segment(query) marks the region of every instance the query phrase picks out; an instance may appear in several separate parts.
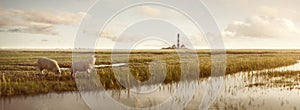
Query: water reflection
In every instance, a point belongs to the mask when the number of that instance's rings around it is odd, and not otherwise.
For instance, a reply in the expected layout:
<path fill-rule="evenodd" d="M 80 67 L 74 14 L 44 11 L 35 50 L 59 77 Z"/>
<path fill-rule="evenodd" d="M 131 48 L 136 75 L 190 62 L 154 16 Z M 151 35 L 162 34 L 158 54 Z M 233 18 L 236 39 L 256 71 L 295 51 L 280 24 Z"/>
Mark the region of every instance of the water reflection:
<path fill-rule="evenodd" d="M 223 88 L 213 104 L 210 108 L 211 109 L 271 109 L 275 110 L 280 109 L 300 109 L 299 101 L 300 103 L 300 94 L 298 89 L 285 89 L 285 87 L 269 87 L 264 85 L 258 86 L 247 87 L 247 85 L 255 83 L 260 84 L 257 82 L 266 82 L 267 85 L 269 80 L 264 75 L 260 75 L 261 72 L 280 71 L 300 71 L 300 60 L 298 63 L 294 65 L 272 69 L 256 71 L 246 72 L 241 72 L 234 74 L 230 75 L 226 75 Z M 92 97 L 96 95 L 101 99 L 89 102 L 91 103 L 95 103 L 105 109 L 105 107 L 116 106 L 114 105 L 109 105 L 106 103 L 100 101 L 106 99 L 118 102 L 123 105 L 140 108 L 158 105 L 163 103 L 170 98 L 174 94 L 174 90 L 179 89 L 178 87 L 183 87 L 181 92 L 187 94 L 194 94 L 190 102 L 186 103 L 187 105 L 185 109 L 189 110 L 192 109 L 198 109 L 203 97 L 202 92 L 207 91 L 208 85 L 208 78 L 197 81 L 183 82 L 164 85 L 155 85 L 159 87 L 157 91 L 150 94 L 139 94 L 131 93 L 126 90 L 99 92 L 87 92 L 86 95 L 90 95 Z M 26 109 L 31 110 L 49 109 L 80 110 L 85 110 L 89 109 L 84 102 L 79 93 L 75 92 L 67 92 L 63 93 L 51 93 L 42 95 L 30 96 L 22 96 L 7 98 L 0 98 L 1 110 L 22 110 Z M 194 93 L 188 91 L 183 90 L 188 88 L 196 88 L 198 92 Z M 110 66 L 116 66 L 115 64 Z M 177 86 L 179 85 L 185 85 L 183 86 Z M 99 67 L 104 67 L 102 66 L 96 66 Z"/>
<path fill-rule="evenodd" d="M 84 102 L 79 94 L 75 92 L 67 92 L 65 93 L 52 93 L 39 95 L 31 96 L 19 96 L 8 98 L 0 98 L 1 105 L 0 109 L 3 110 L 89 110 L 88 106 Z"/>
<path fill-rule="evenodd" d="M 300 71 L 300 60 L 296 64 L 289 66 L 281 67 L 273 69 L 259 70 L 260 71 L 242 72 L 231 75 L 227 75 L 225 78 L 225 87 L 223 88 L 223 92 L 219 96 L 215 102 L 211 109 L 273 109 L 271 110 L 293 109 L 295 110 L 300 108 L 300 105 L 297 103 L 300 101 L 300 97 L 299 90 L 295 89 L 287 89 L 283 86 L 281 87 L 267 86 L 271 84 L 268 82 L 274 78 L 270 79 L 270 77 L 265 77 L 265 74 L 260 74 L 263 73 L 271 74 L 271 72 L 277 72 L 296 71 Z M 258 84 L 255 86 L 248 87 L 249 83 L 250 84 Z M 264 81 L 266 85 L 259 85 L 264 83 L 260 83 Z M 282 75 L 285 77 L 287 75 Z M 292 77 L 297 77 L 296 75 Z"/>

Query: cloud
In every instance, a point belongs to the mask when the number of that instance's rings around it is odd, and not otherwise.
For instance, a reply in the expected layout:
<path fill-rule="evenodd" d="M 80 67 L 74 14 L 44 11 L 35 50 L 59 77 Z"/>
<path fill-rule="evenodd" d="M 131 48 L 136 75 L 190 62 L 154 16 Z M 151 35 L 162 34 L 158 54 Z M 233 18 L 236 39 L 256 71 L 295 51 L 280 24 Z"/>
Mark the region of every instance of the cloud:
<path fill-rule="evenodd" d="M 67 25 L 74 25 L 78 23 L 80 21 L 84 14 L 82 13 L 78 13 L 60 12 L 52 12 L 34 11 L 30 11 L 24 12 L 24 11 L 19 14 L 19 15 L 25 19 L 25 20 L 35 22 L 51 24 L 57 24 L 62 25 L 60 24 Z"/>
<path fill-rule="evenodd" d="M 300 22 L 300 14 L 298 10 L 286 9 L 288 10 L 284 10 L 284 15 L 288 17 L 287 18 L 291 19 L 296 22 Z"/>
<path fill-rule="evenodd" d="M 108 31 L 104 31 L 98 36 L 105 38 L 112 39 L 112 42 L 113 40 L 114 42 L 117 37 L 112 33 L 114 32 Z"/>
<path fill-rule="evenodd" d="M 244 21 L 235 21 L 227 26 L 227 27 L 223 33 L 225 36 L 238 37 L 263 37 L 267 38 L 282 37 L 294 37 L 299 35 L 300 31 L 298 27 L 296 26 L 294 22 L 289 19 L 285 18 L 276 17 L 266 16 L 253 16 L 248 18 Z"/>
<path fill-rule="evenodd" d="M 49 40 L 45 39 L 40 40 L 43 42 L 47 42 Z"/>
<path fill-rule="evenodd" d="M 77 25 L 80 21 L 85 15 L 85 13 L 81 12 L 77 13 L 73 13 L 60 11 L 44 11 L 22 10 L 6 9 L 0 8 L 0 17 L 1 15 L 0 22 L 0 32 L 6 32 L 27 33 L 37 34 L 52 35 L 56 35 L 59 33 L 55 32 L 55 26 L 60 25 L 69 25 L 67 26 Z"/>
<path fill-rule="evenodd" d="M 21 26 L 19 26 L 6 28 L 4 29 L 0 29 L 0 32 L 8 32 L 23 33 L 39 34 L 51 35 L 55 35 L 59 34 L 53 31 L 54 29 L 55 28 L 51 25 L 45 24 L 44 25 L 38 24 L 25 24 Z"/>
<path fill-rule="evenodd" d="M 148 5 L 150 6 L 140 6 L 134 9 L 133 11 L 139 15 L 143 16 L 144 17 L 151 17 L 156 18 L 169 19 L 167 20 L 173 19 L 177 19 L 175 20 L 182 19 L 186 19 L 186 17 L 181 13 L 176 10 L 173 9 L 160 6 L 154 6 Z"/>
<path fill-rule="evenodd" d="M 144 35 L 133 35 L 123 34 L 119 36 L 118 36 L 114 33 L 117 33 L 116 30 L 107 30 L 103 32 L 102 32 L 100 36 L 101 38 L 105 38 L 110 39 L 113 41 L 122 42 L 134 42 L 139 40 L 143 38 L 142 36 Z"/>
<path fill-rule="evenodd" d="M 278 9 L 266 6 L 262 6 L 261 8 L 260 6 L 259 12 L 263 15 L 274 17 L 280 16 L 279 15 L 279 10 Z"/>
<path fill-rule="evenodd" d="M 298 10 L 297 9 L 289 8 L 276 8 L 268 6 L 263 6 L 259 8 L 258 12 L 261 16 L 262 15 L 273 17 L 280 17 L 289 19 L 295 22 L 300 22 L 300 14 Z"/>
<path fill-rule="evenodd" d="M 161 14 L 161 13 L 160 9 L 148 6 L 142 6 L 140 11 L 141 13 L 142 14 L 147 16 L 156 17 L 160 16 Z"/>
<path fill-rule="evenodd" d="M 7 18 L 1 18 L 0 16 L 0 27 L 4 27 L 14 25 L 15 23 L 11 20 Z"/>

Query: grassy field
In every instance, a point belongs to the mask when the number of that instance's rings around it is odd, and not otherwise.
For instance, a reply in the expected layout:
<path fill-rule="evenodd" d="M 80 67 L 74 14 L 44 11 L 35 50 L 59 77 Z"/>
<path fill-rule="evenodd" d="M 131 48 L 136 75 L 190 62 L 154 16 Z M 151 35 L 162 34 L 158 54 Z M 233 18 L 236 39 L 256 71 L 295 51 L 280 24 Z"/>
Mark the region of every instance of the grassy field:
<path fill-rule="evenodd" d="M 56 92 L 73 91 L 77 90 L 76 84 L 74 80 L 70 75 L 70 71 L 68 70 L 62 71 L 62 76 L 57 76 L 52 73 L 48 75 L 40 75 L 36 65 L 37 59 L 43 57 L 48 57 L 57 60 L 60 67 L 65 68 L 70 68 L 72 61 L 72 51 L 68 50 L 25 50 L 0 50 L 0 96 L 30 95 L 42 93 Z M 298 60 L 300 60 L 300 50 L 227 50 L 226 70 L 226 74 L 231 74 L 242 71 L 248 71 L 279 67 L 294 64 Z M 150 61 L 159 60 L 166 62 L 166 78 L 164 79 L 164 83 L 170 83 L 180 81 L 181 73 L 180 65 L 183 63 L 179 61 L 179 57 L 174 50 L 133 50 L 129 56 L 129 64 L 130 70 L 135 78 L 141 81 L 145 81 L 150 78 L 149 65 Z M 189 73 L 194 71 L 198 68 L 200 68 L 200 73 L 196 76 L 201 78 L 209 77 L 211 72 L 211 53 L 207 50 L 197 50 L 197 54 L 200 64 L 188 63 L 189 70 L 183 72 L 184 76 L 193 79 L 195 76 L 189 76 Z M 105 67 L 96 69 L 101 82 L 106 89 L 121 89 L 123 88 L 115 77 L 111 67 Z M 99 50 L 95 52 L 96 59 L 97 57 L 96 65 L 105 64 L 112 64 L 111 57 L 111 50 Z M 120 54 L 120 58 L 125 53 L 119 50 L 116 54 Z M 113 61 L 113 63 L 122 62 L 126 62 L 121 60 L 119 61 Z"/>

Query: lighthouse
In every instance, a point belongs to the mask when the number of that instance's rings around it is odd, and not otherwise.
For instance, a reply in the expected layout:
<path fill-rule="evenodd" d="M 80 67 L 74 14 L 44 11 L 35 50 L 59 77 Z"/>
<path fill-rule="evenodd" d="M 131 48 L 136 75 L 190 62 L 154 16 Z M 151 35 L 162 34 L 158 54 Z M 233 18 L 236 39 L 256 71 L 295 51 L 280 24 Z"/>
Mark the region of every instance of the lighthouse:
<path fill-rule="evenodd" d="M 180 37 L 179 39 L 180 36 L 178 32 L 177 37 L 177 48 L 180 48 Z"/>
<path fill-rule="evenodd" d="M 177 33 L 177 44 L 173 44 L 172 46 L 168 47 L 164 47 L 161 49 L 187 49 L 184 44 L 181 44 L 180 46 L 180 35 L 181 34 Z"/>

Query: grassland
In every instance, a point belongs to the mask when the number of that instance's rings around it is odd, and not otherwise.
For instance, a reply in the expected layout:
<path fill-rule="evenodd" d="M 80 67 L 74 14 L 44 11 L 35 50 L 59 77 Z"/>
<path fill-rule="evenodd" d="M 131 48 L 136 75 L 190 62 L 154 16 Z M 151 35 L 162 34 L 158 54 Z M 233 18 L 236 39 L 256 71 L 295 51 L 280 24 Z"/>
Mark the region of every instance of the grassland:
<path fill-rule="evenodd" d="M 77 89 L 75 81 L 70 75 L 70 71 L 68 70 L 62 71 L 62 76 L 57 76 L 52 73 L 45 75 L 40 75 L 36 67 L 36 62 L 39 57 L 48 57 L 57 60 L 60 67 L 67 68 L 71 68 L 72 58 L 72 51 L 68 50 L 25 50 L 27 51 L 19 50 L 0 50 L 0 96 L 4 97 L 4 96 L 27 95 L 53 92 L 76 91 Z M 226 74 L 231 74 L 242 71 L 248 71 L 279 67 L 294 64 L 298 60 L 300 60 L 300 50 L 228 50 L 227 53 Z M 145 81 L 150 78 L 149 65 L 150 62 L 156 60 L 161 60 L 166 62 L 166 77 L 163 83 L 170 83 L 179 81 L 181 76 L 181 71 L 180 66 L 182 63 L 174 50 L 133 50 L 129 56 L 129 66 L 131 72 L 135 78 L 141 81 Z M 189 78 L 194 78 L 195 76 L 189 76 L 188 73 L 195 71 L 196 68 L 200 68 L 200 72 L 196 77 L 202 78 L 211 76 L 211 53 L 207 50 L 198 50 L 197 53 L 199 65 L 190 63 L 189 70 L 182 73 Z M 96 69 L 101 82 L 106 89 L 121 89 L 123 88 L 117 80 L 111 67 L 105 67 Z M 97 59 L 96 65 L 104 64 L 108 64 L 120 62 L 127 62 L 122 60 L 116 61 L 111 61 L 111 50 L 100 50 L 95 52 L 95 55 Z M 119 51 L 115 53 L 121 56 L 126 53 Z"/>

